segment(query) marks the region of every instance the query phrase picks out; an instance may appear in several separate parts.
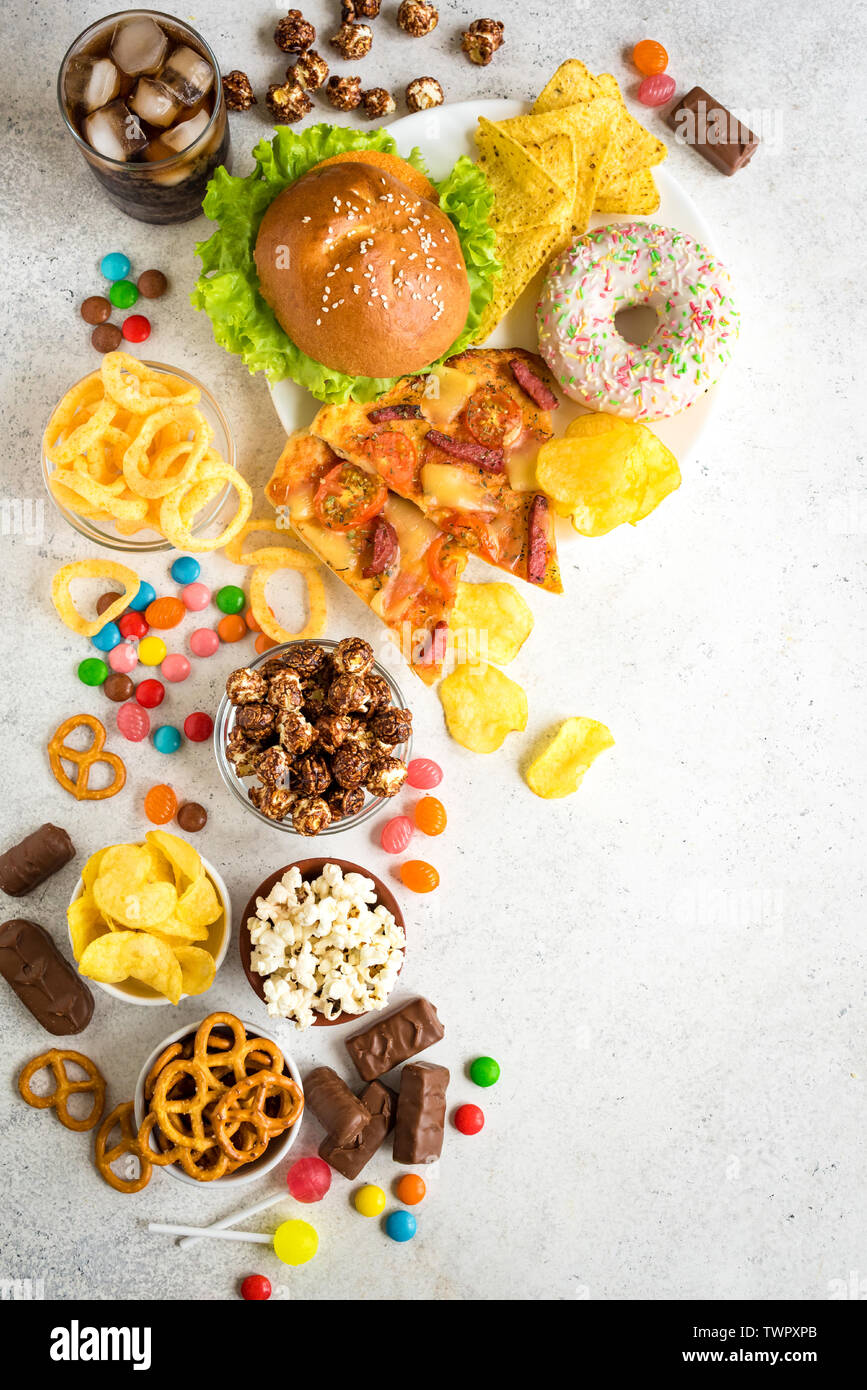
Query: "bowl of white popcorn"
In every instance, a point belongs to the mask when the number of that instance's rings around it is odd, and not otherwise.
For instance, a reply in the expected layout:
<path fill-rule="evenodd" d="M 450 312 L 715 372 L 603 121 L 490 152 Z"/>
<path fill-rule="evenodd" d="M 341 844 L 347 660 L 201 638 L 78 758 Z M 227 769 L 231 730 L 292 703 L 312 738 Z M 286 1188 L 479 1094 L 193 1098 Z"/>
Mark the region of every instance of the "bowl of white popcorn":
<path fill-rule="evenodd" d="M 308 859 L 277 869 L 255 891 L 240 920 L 239 942 L 242 965 L 251 987 L 273 1017 L 286 1019 L 298 1029 L 349 1022 L 385 1007 L 405 959 L 405 921 L 395 897 L 383 882 L 363 867 L 339 859 Z"/>

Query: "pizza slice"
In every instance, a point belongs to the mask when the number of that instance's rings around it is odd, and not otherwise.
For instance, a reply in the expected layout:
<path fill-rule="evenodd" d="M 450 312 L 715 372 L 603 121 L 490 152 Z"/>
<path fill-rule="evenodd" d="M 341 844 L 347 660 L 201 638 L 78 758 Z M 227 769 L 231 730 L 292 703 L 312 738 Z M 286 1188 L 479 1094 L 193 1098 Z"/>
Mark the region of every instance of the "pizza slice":
<path fill-rule="evenodd" d="M 439 529 L 410 502 L 390 491 L 378 475 L 337 456 L 325 442 L 302 430 L 288 439 L 265 493 L 299 538 L 382 620 L 416 674 L 429 685 L 440 677 L 447 646 L 449 620 L 456 596 L 458 580 L 467 562 L 467 554 L 457 541 Z"/>
<path fill-rule="evenodd" d="M 379 476 L 393 492 L 414 503 L 432 523 L 495 566 L 552 592 L 562 591 L 552 519 L 546 498 L 536 488 L 535 463 L 540 445 L 552 436 L 550 411 L 557 406 L 552 377 L 540 357 L 521 349 L 470 349 L 425 375 L 406 378 L 373 403 L 324 406 L 313 420 L 310 431 L 343 458 Z"/>

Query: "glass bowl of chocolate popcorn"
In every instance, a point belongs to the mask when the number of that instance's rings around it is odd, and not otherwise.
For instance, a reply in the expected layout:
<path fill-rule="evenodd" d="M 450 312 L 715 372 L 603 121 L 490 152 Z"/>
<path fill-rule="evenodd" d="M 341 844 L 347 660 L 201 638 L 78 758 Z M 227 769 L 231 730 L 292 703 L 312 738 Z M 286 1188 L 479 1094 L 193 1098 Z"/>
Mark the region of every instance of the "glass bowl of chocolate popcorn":
<path fill-rule="evenodd" d="M 214 736 L 217 763 L 224 781 L 239 801 L 262 821 L 284 831 L 306 837 L 335 833 L 362 824 L 404 786 L 411 749 L 412 716 L 394 679 L 375 659 L 370 644 L 357 636 L 338 641 L 327 639 L 296 641 L 271 648 L 248 666 L 232 671 L 216 718 Z"/>

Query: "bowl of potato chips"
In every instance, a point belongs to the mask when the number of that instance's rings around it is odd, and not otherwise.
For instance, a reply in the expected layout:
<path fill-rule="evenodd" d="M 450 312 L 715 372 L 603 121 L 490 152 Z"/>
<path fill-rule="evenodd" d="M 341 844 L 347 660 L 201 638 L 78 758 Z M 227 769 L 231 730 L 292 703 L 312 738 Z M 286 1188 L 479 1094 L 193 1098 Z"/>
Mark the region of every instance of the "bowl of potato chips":
<path fill-rule="evenodd" d="M 164 830 L 152 830 L 138 843 L 111 845 L 92 854 L 85 865 L 67 911 L 69 939 L 79 973 L 116 998 L 139 1005 L 176 1004 L 186 996 L 202 994 L 210 987 L 225 957 L 231 935 L 231 905 L 227 887 L 214 867 L 183 839 Z"/>
<path fill-rule="evenodd" d="M 154 362 L 142 362 L 120 351 L 104 355 L 100 369 L 87 375 L 67 391 L 53 411 L 42 438 L 42 462 L 44 482 L 54 504 L 76 531 L 102 546 L 135 554 L 163 550 L 206 551 L 220 548 L 234 536 L 250 515 L 253 494 L 235 467 L 235 446 L 228 420 L 211 392 L 187 371 Z M 239 498 L 235 516 L 226 522 L 227 504 L 233 488 Z M 222 527 L 218 535 L 208 535 L 215 525 Z"/>

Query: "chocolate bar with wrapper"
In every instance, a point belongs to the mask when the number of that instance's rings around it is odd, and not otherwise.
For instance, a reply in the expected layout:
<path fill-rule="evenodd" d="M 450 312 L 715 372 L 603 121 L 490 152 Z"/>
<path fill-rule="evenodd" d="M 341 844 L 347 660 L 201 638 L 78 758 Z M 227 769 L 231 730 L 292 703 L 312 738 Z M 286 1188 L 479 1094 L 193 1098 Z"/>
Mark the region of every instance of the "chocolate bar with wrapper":
<path fill-rule="evenodd" d="M 435 1162 L 441 1156 L 446 1116 L 446 1092 L 450 1077 L 449 1071 L 442 1066 L 422 1062 L 408 1064 L 401 1073 L 401 1085 L 398 1100 L 393 1153 L 394 1162 L 411 1166 Z"/>
<path fill-rule="evenodd" d="M 362 1103 L 331 1067 L 321 1066 L 312 1071 L 304 1080 L 305 1104 L 325 1128 L 329 1137 L 341 1146 L 351 1143 L 362 1131 L 369 1121 L 370 1115 Z"/>
<path fill-rule="evenodd" d="M 347 1144 L 339 1144 L 329 1135 L 319 1147 L 319 1156 L 344 1177 L 350 1180 L 356 1179 L 379 1148 L 394 1126 L 398 1096 L 380 1081 L 373 1081 L 363 1090 L 359 1099 L 371 1116 L 369 1121 L 358 1135 Z"/>
<path fill-rule="evenodd" d="M 397 1065 L 425 1050 L 444 1037 L 444 1029 L 438 1017 L 436 1008 L 426 999 L 420 997 L 411 1001 L 387 1017 L 376 1022 L 347 1041 L 347 1050 L 362 1079 L 369 1082 L 377 1079 Z"/>
<path fill-rule="evenodd" d="M 730 112 L 700 87 L 694 87 L 676 103 L 666 118 L 667 124 L 675 132 L 678 142 L 692 146 L 719 171 L 731 177 L 750 161 L 758 146 L 760 140 Z"/>
<path fill-rule="evenodd" d="M 82 1032 L 90 1022 L 94 1005 L 93 995 L 85 982 L 62 956 L 48 932 L 40 925 L 26 919 L 13 919 L 0 926 L 0 973 L 40 1025 L 49 1033 L 62 1036 Z"/>
<path fill-rule="evenodd" d="M 65 830 L 50 823 L 46 823 L 0 856 L 0 889 L 10 896 L 19 897 L 28 894 L 54 874 L 75 856 L 75 851 L 72 841 Z"/>

